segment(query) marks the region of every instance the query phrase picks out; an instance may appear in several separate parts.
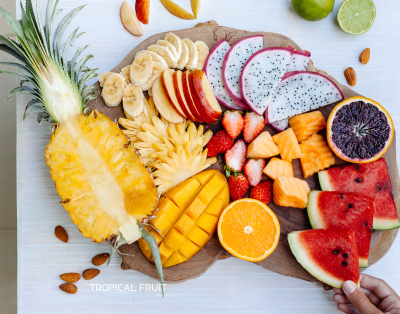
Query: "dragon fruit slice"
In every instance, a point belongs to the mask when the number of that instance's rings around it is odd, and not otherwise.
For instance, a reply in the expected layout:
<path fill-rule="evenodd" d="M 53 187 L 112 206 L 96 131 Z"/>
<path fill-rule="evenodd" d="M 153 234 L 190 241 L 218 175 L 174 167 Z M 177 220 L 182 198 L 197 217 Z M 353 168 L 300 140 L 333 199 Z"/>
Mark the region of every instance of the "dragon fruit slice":
<path fill-rule="evenodd" d="M 263 45 L 263 35 L 257 35 L 255 36 L 247 37 L 240 40 L 233 45 L 226 54 L 224 59 L 222 71 L 223 81 L 227 91 L 230 95 L 236 102 L 236 104 L 245 109 L 248 109 L 248 106 L 243 101 L 241 97 L 239 81 L 242 70 L 244 65 L 249 58 L 256 52 L 262 49 Z"/>
<path fill-rule="evenodd" d="M 289 124 L 288 119 L 282 119 L 284 120 L 280 120 L 269 124 L 273 127 L 279 132 L 283 132 L 285 130 L 289 128 Z"/>
<path fill-rule="evenodd" d="M 226 107 L 236 110 L 243 109 L 237 105 L 235 101 L 228 93 L 223 82 L 222 75 L 222 68 L 223 62 L 225 55 L 230 48 L 229 44 L 224 38 L 214 45 L 206 59 L 204 69 L 209 82 L 218 101 L 218 102 Z"/>
<path fill-rule="evenodd" d="M 303 50 L 299 51 L 294 51 L 292 55 L 292 59 L 287 69 L 287 72 L 298 71 L 306 71 L 310 60 L 311 53 L 307 51 Z"/>
<path fill-rule="evenodd" d="M 283 78 L 275 92 L 266 112 L 266 119 L 270 124 L 274 122 L 289 118 L 289 117 L 313 110 L 339 101 L 344 98 L 343 94 L 337 85 L 330 79 L 316 72 L 300 71 L 295 72 L 288 72 Z"/>
<path fill-rule="evenodd" d="M 292 47 L 274 47 L 263 49 L 257 52 L 250 57 L 244 66 L 242 72 L 240 79 L 240 86 L 242 98 L 255 113 L 262 115 L 267 107 L 275 91 L 286 72 L 286 70 L 290 63 L 292 54 L 294 50 Z"/>

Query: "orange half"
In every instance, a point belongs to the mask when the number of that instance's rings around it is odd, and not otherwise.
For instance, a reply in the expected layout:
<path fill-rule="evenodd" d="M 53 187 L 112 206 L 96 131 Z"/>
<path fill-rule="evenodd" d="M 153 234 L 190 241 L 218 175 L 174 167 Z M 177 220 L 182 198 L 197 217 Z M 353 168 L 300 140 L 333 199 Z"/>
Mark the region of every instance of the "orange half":
<path fill-rule="evenodd" d="M 230 204 L 221 214 L 218 225 L 218 236 L 222 245 L 229 253 L 238 258 L 252 262 L 257 262 L 266 258 L 274 251 L 278 244 L 280 235 L 280 225 L 276 216 L 270 208 L 260 201 L 252 199 L 240 199 Z"/>

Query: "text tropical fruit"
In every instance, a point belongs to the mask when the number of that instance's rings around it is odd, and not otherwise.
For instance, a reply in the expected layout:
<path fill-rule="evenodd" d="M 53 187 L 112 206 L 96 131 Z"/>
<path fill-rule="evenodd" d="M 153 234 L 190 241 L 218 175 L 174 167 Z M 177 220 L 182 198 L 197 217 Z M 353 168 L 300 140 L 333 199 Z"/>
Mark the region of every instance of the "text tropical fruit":
<path fill-rule="evenodd" d="M 278 134 L 277 134 L 272 137 L 274 141 L 277 145 L 282 159 L 292 161 L 290 160 L 296 159 L 301 157 L 301 153 L 299 145 L 296 137 L 294 133 L 292 128 L 290 128 Z"/>
<path fill-rule="evenodd" d="M 279 177 L 274 181 L 273 188 L 273 199 L 276 205 L 288 207 L 303 208 L 307 208 L 308 198 L 308 194 L 310 193 L 310 189 L 307 182 L 297 178 L 289 177 Z"/>
<path fill-rule="evenodd" d="M 326 123 L 324 117 L 320 111 L 316 111 L 312 112 L 306 113 L 289 118 L 289 124 L 295 134 L 296 137 L 299 143 L 307 139 L 312 135 L 317 133 L 326 127 Z"/>
<path fill-rule="evenodd" d="M 218 236 L 222 245 L 228 252 L 237 257 L 247 261 L 255 262 L 263 260 L 271 254 L 275 249 L 279 241 L 280 233 L 280 225 L 276 216 L 268 206 L 258 200 L 250 199 L 240 199 L 230 204 L 222 213 L 218 225 Z"/>
<path fill-rule="evenodd" d="M 169 267 L 184 262 L 192 257 L 210 240 L 216 229 L 219 217 L 222 211 L 229 203 L 229 189 L 224 175 L 217 170 L 206 170 L 184 181 L 166 193 L 161 197 L 155 217 L 148 222 L 159 231 L 148 229 L 153 236 L 155 236 L 159 249 L 163 267 Z M 153 262 L 152 255 L 149 247 L 146 242 L 140 239 L 139 244 L 141 251 L 147 259 Z"/>

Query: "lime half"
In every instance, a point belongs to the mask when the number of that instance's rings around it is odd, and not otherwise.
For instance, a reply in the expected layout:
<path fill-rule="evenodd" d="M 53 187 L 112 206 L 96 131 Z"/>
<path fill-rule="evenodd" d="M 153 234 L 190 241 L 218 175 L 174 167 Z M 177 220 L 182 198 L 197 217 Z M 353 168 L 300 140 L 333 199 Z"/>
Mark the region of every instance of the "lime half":
<path fill-rule="evenodd" d="M 344 0 L 339 9 L 337 17 L 340 27 L 346 32 L 355 35 L 359 35 L 364 33 L 368 31 L 374 23 L 376 15 L 376 10 L 374 2 L 371 0 Z"/>

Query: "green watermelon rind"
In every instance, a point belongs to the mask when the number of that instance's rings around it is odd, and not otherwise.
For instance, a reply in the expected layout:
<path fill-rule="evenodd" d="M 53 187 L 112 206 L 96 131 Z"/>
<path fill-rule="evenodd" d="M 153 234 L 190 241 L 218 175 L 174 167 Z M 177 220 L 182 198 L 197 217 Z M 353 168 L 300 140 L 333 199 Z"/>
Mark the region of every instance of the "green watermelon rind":
<path fill-rule="evenodd" d="M 311 260 L 307 253 L 307 249 L 303 246 L 299 240 L 298 235 L 303 231 L 293 231 L 287 235 L 290 248 L 297 261 L 313 276 L 319 280 L 333 287 L 342 288 L 342 286 L 344 281 L 337 278 L 333 276 L 327 272 L 320 266 Z"/>
<path fill-rule="evenodd" d="M 318 174 L 319 181 L 322 191 L 335 191 L 332 186 L 330 180 L 329 176 L 328 171 L 324 170 L 323 171 L 319 171 Z"/>

